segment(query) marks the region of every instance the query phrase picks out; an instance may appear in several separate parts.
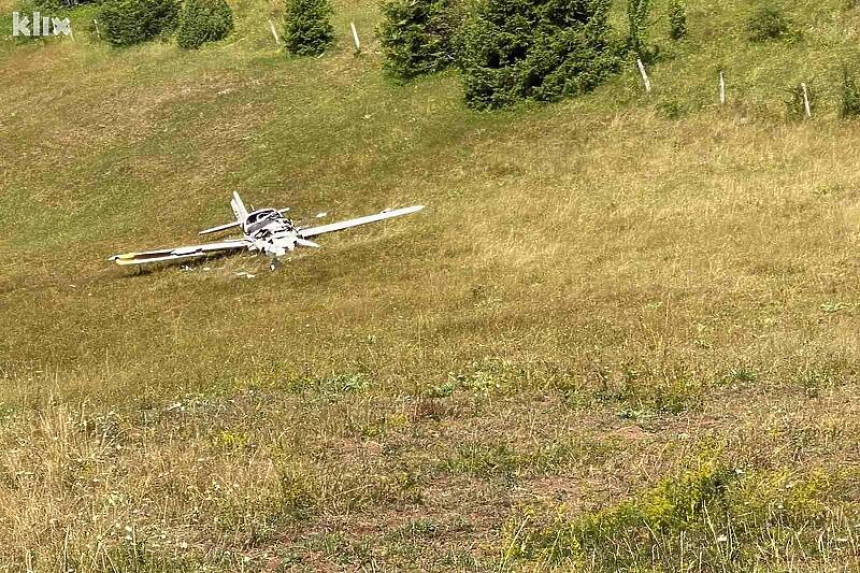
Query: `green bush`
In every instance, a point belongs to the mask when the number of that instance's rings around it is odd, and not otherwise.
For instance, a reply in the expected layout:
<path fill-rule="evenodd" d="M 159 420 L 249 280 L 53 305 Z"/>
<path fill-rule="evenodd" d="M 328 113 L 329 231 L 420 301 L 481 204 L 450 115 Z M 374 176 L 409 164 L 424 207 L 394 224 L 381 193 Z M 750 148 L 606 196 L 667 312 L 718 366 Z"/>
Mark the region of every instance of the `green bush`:
<path fill-rule="evenodd" d="M 750 17 L 746 26 L 749 39 L 754 42 L 762 42 L 787 39 L 792 36 L 792 27 L 790 22 L 781 9 L 775 6 L 770 5 L 766 5 L 758 8 Z"/>
<path fill-rule="evenodd" d="M 855 78 L 846 67 L 843 71 L 841 116 L 844 118 L 856 116 L 860 116 L 860 88 Z"/>
<path fill-rule="evenodd" d="M 465 27 L 461 39 L 461 64 L 465 87 L 465 98 L 468 105 L 478 109 L 498 108 L 522 100 L 553 101 L 583 93 L 597 86 L 610 74 L 617 72 L 619 65 L 618 50 L 610 41 L 610 28 L 607 22 L 608 0 L 485 0 Z"/>
<path fill-rule="evenodd" d="M 650 7 L 650 0 L 628 0 L 628 5 L 627 12 L 629 32 L 628 41 L 629 49 L 638 57 L 645 59 L 646 54 L 647 34 L 647 20 Z"/>
<path fill-rule="evenodd" d="M 453 38 L 459 21 L 452 0 L 389 0 L 383 4 L 382 9 L 384 19 L 378 31 L 385 59 L 384 66 L 387 72 L 398 78 L 405 79 L 442 70 L 456 63 L 456 56 Z"/>
<path fill-rule="evenodd" d="M 308 55 L 317 55 L 323 53 L 334 40 L 334 31 L 330 21 L 331 10 L 328 0 L 286 0 L 285 33 L 284 33 L 287 50 L 290 53 L 303 56 Z"/>
<path fill-rule="evenodd" d="M 671 0 L 669 8 L 670 37 L 674 40 L 679 40 L 686 36 L 687 32 L 687 17 L 685 7 L 681 0 Z"/>
<path fill-rule="evenodd" d="M 99 17 L 99 21 L 103 28 L 105 36 L 111 44 L 119 46 L 131 45 L 149 40 L 166 31 L 172 30 L 176 22 L 178 11 L 178 5 L 175 0 L 104 0 Z"/>
<path fill-rule="evenodd" d="M 197 48 L 205 43 L 219 40 L 227 36 L 233 30 L 233 18 L 231 10 L 225 0 L 186 0 L 180 16 L 177 40 L 180 47 L 191 49 Z"/>

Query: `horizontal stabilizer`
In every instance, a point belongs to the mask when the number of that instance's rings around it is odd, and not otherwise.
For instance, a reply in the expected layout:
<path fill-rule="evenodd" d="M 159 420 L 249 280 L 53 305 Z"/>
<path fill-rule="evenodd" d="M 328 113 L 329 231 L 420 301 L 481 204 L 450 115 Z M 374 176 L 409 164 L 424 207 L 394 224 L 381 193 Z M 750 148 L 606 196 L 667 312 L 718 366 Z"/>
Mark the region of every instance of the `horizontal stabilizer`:
<path fill-rule="evenodd" d="M 425 206 L 419 205 L 393 210 L 387 210 L 377 214 L 344 221 L 315 227 L 301 229 L 297 232 L 301 238 L 306 238 L 318 235 L 337 231 L 383 220 L 415 213 L 422 210 Z"/>
<path fill-rule="evenodd" d="M 244 221 L 238 221 L 234 222 L 221 225 L 201 231 L 198 235 L 203 235 L 215 233 L 224 231 L 240 227 Z M 291 208 L 284 208 L 276 210 L 282 215 L 288 212 Z"/>
<path fill-rule="evenodd" d="M 215 233 L 239 227 L 242 224 L 238 222 L 230 223 L 203 230 L 199 232 L 199 235 L 203 235 Z"/>

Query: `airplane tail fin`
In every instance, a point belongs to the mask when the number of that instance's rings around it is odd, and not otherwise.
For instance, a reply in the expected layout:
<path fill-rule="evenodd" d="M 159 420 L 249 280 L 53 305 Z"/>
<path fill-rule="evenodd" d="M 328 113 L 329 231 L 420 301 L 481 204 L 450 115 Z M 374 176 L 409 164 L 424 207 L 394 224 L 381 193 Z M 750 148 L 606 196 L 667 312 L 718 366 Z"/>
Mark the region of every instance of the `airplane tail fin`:
<path fill-rule="evenodd" d="M 241 198 L 238 193 L 234 191 L 231 200 L 231 207 L 235 217 L 236 217 L 236 221 L 204 230 L 198 234 L 203 235 L 220 232 L 242 226 L 247 218 L 249 214 Z"/>
<path fill-rule="evenodd" d="M 243 223 L 249 214 L 238 192 L 234 191 L 233 196 L 231 201 L 231 205 L 233 212 L 236 217 L 238 223 Z"/>

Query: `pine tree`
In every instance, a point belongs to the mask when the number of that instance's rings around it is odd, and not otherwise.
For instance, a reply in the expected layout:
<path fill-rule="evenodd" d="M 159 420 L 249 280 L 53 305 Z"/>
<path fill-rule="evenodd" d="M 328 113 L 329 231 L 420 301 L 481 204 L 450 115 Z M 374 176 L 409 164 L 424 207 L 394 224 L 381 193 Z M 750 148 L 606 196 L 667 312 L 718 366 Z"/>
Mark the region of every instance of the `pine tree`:
<path fill-rule="evenodd" d="M 629 33 L 628 42 L 630 50 L 638 57 L 643 59 L 647 59 L 647 20 L 650 8 L 650 0 L 628 0 L 628 8 L 627 13 L 628 19 Z"/>
<path fill-rule="evenodd" d="M 119 46 L 131 45 L 149 40 L 166 31 L 173 29 L 176 23 L 179 7 L 175 0 L 104 0 L 100 11 L 99 22 L 103 24 L 105 36 L 110 43 Z"/>
<path fill-rule="evenodd" d="M 334 40 L 334 31 L 330 20 L 331 10 L 328 0 L 286 0 L 285 35 L 286 48 L 289 53 L 302 56 L 311 55 L 317 55 L 323 53 Z"/>
<path fill-rule="evenodd" d="M 225 0 L 186 0 L 181 13 L 177 39 L 179 46 L 188 49 L 198 48 L 205 43 L 219 40 L 227 36 L 233 30 L 233 17 L 229 6 Z"/>
<path fill-rule="evenodd" d="M 670 37 L 674 40 L 679 40 L 685 37 L 687 33 L 687 19 L 686 10 L 681 0 L 671 0 L 669 8 Z"/>
<path fill-rule="evenodd" d="M 436 72 L 452 65 L 456 60 L 453 38 L 458 19 L 452 0 L 389 0 L 382 5 L 383 20 L 378 32 L 385 59 L 384 68 L 392 75 L 401 79 L 408 79 L 419 75 Z"/>
<path fill-rule="evenodd" d="M 520 100 L 552 101 L 586 92 L 599 84 L 609 75 L 619 70 L 618 49 L 609 42 L 610 28 L 607 21 L 609 0 L 486 0 L 464 30 L 462 37 L 461 63 L 467 104 L 476 108 L 494 108 L 512 104 Z"/>

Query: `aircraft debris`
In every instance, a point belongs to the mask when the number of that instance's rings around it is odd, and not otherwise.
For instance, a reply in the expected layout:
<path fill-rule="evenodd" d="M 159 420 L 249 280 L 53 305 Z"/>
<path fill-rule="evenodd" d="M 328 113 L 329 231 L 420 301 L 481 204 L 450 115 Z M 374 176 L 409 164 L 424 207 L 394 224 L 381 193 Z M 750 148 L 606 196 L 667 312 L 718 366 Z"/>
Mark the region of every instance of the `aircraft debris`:
<path fill-rule="evenodd" d="M 298 227 L 285 214 L 289 208 L 279 209 L 266 208 L 248 212 L 238 193 L 234 192 L 231 205 L 236 221 L 203 230 L 198 234 L 202 235 L 237 229 L 244 233 L 242 237 L 213 243 L 115 255 L 108 259 L 122 266 L 174 261 L 242 250 L 263 254 L 271 257 L 270 269 L 275 270 L 279 258 L 299 247 L 316 248 L 320 246 L 309 238 L 323 234 L 418 212 L 423 209 L 422 204 L 393 210 L 388 209 L 380 213 L 315 227 Z M 210 271 L 209 267 L 204 267 L 203 271 Z"/>

